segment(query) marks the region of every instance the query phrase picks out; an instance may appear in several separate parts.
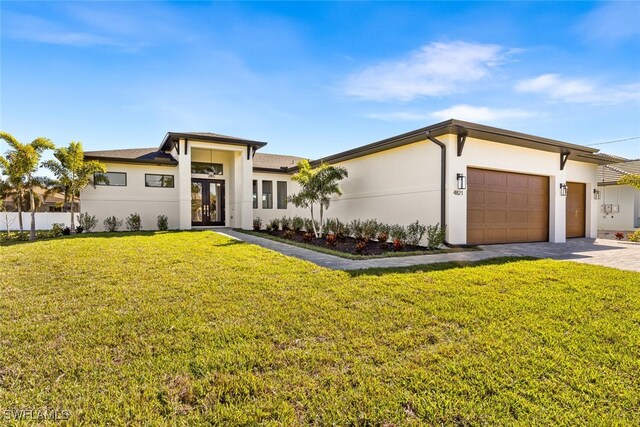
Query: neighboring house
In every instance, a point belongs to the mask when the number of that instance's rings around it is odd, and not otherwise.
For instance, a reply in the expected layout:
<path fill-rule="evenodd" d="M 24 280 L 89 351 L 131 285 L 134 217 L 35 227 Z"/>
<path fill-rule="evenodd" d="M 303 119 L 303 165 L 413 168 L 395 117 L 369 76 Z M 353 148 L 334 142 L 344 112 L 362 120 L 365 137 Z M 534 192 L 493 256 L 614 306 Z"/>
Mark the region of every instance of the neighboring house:
<path fill-rule="evenodd" d="M 69 212 L 70 208 L 70 203 L 64 203 L 64 194 L 58 193 L 52 193 L 45 195 L 47 191 L 45 188 L 36 187 L 34 191 L 37 196 L 36 201 L 36 212 Z M 19 210 L 13 196 L 8 196 L 4 201 L 5 209 L 10 212 Z M 30 211 L 30 202 L 27 194 L 23 203 L 23 211 Z M 77 200 L 74 206 L 74 211 L 79 212 L 79 204 Z"/>
<path fill-rule="evenodd" d="M 600 209 L 598 219 L 598 229 L 606 231 L 629 231 L 635 228 L 640 228 L 640 190 L 627 185 L 617 185 L 617 182 L 622 176 L 632 174 L 640 174 L 640 160 L 633 160 L 620 163 L 599 166 L 597 175 L 598 177 L 598 188 L 600 192 Z"/>
<path fill-rule="evenodd" d="M 457 120 L 450 120 L 312 161 L 313 166 L 322 161 L 346 167 L 350 176 L 341 182 L 344 195 L 333 199 L 327 215 L 346 222 L 356 218 L 373 218 L 388 223 L 408 224 L 417 220 L 424 224 L 446 223 L 447 241 L 452 244 L 468 244 L 543 241 L 564 242 L 567 237 L 596 237 L 599 205 L 593 194 L 597 186 L 597 166 L 621 161 L 598 153 L 597 149 Z M 168 132 L 158 148 L 132 149 L 85 152 L 85 158 L 105 162 L 110 185 L 89 186 L 81 194 L 83 211 L 97 216 L 100 221 L 111 215 L 123 218 L 134 212 L 141 214 L 144 229 L 155 229 L 157 215 L 168 215 L 170 228 L 187 229 L 211 226 L 226 226 L 251 229 L 253 217 L 269 219 L 295 215 L 309 216 L 308 209 L 298 209 L 287 203 L 287 197 L 298 190 L 291 178 L 299 157 L 257 153 L 267 143 L 210 133 L 190 133 Z"/>

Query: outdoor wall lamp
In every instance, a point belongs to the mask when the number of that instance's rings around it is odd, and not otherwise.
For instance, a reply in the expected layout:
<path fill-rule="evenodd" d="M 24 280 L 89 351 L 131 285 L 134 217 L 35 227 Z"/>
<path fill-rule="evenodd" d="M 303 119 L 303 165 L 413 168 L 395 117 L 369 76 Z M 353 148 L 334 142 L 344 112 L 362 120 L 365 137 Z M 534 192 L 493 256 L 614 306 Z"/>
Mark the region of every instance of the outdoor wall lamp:
<path fill-rule="evenodd" d="M 566 183 L 560 183 L 560 195 L 563 196 L 567 196 L 567 187 Z"/>
<path fill-rule="evenodd" d="M 457 187 L 459 190 L 463 190 L 467 188 L 467 178 L 462 173 L 458 173 L 457 176 Z"/>
<path fill-rule="evenodd" d="M 601 194 L 600 190 L 596 189 L 594 189 L 593 192 L 594 196 L 594 200 L 600 200 L 601 196 Z"/>

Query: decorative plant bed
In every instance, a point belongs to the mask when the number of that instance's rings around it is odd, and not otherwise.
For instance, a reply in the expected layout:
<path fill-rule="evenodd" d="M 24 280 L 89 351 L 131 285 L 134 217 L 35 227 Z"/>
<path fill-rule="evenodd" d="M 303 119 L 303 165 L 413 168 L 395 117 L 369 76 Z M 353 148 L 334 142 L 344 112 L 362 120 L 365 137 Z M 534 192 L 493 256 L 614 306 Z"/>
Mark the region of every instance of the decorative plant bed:
<path fill-rule="evenodd" d="M 422 246 L 406 245 L 401 249 L 395 250 L 392 242 L 387 242 L 386 248 L 377 241 L 369 240 L 361 251 L 358 246 L 359 241 L 351 237 L 344 237 L 335 241 L 335 245 L 331 246 L 327 243 L 327 237 L 317 238 L 312 236 L 310 240 L 305 240 L 305 231 L 297 232 L 291 231 L 287 232 L 282 230 L 274 231 L 268 231 L 264 230 L 256 231 L 237 229 L 239 232 L 265 238 L 276 241 L 345 258 L 354 259 L 361 259 L 438 254 L 476 250 L 480 250 L 474 247 L 466 248 L 444 248 L 432 250 Z"/>

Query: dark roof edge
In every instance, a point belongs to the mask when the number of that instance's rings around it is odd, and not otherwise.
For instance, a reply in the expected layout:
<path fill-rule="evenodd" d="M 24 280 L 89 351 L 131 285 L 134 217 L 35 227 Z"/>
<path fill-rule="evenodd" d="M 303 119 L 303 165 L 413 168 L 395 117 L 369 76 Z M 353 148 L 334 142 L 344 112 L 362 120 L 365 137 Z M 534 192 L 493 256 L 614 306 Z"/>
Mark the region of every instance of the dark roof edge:
<path fill-rule="evenodd" d="M 159 161 L 151 159 L 142 159 L 114 157 L 107 157 L 86 155 L 84 157 L 85 160 L 95 160 L 107 163 L 118 163 L 141 164 L 151 164 L 163 166 L 177 166 L 178 164 L 177 160 Z"/>
<path fill-rule="evenodd" d="M 291 167 L 270 168 L 262 167 L 254 167 L 251 169 L 255 172 L 275 173 L 279 173 L 288 174 L 297 167 L 293 166 Z"/>
<path fill-rule="evenodd" d="M 217 136 L 195 135 L 190 133 L 174 132 L 167 132 L 159 147 L 160 150 L 167 151 L 171 148 L 167 146 L 170 139 L 175 137 L 210 142 L 222 142 L 227 144 L 249 146 L 254 147 L 256 150 L 268 144 L 266 142 L 237 138 L 229 138 L 221 136 Z"/>
<path fill-rule="evenodd" d="M 501 143 L 500 139 L 507 138 L 522 141 L 524 144 L 517 144 L 525 147 L 532 144 L 547 147 L 547 151 L 566 152 L 572 152 L 570 159 L 600 164 L 615 163 L 620 161 L 613 158 L 609 159 L 596 155 L 599 150 L 589 147 L 507 130 L 454 119 L 445 121 L 385 139 L 311 161 L 313 167 L 323 162 L 334 163 L 368 155 L 420 141 L 425 140 L 427 132 L 436 137 L 448 134 L 456 135 L 466 131 L 470 136 L 485 140 L 487 135 L 497 136 L 499 138 L 487 140 Z M 296 170 L 298 167 L 292 166 L 288 170 Z"/>

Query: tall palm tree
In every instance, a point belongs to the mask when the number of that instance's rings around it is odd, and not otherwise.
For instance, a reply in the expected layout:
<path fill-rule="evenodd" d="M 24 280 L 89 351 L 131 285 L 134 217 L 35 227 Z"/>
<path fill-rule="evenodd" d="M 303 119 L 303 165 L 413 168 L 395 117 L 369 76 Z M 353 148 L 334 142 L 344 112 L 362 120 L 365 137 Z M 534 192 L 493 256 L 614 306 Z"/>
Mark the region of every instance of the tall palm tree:
<path fill-rule="evenodd" d="M 22 144 L 11 135 L 5 132 L 0 132 L 0 138 L 6 141 L 10 148 L 5 157 L 0 156 L 0 171 L 5 175 L 16 190 L 19 198 L 18 203 L 18 213 L 20 220 L 20 231 L 23 231 L 22 221 L 21 217 L 22 211 L 21 201 L 25 194 L 28 193 L 31 213 L 31 223 L 29 240 L 35 240 L 35 208 L 34 187 L 38 185 L 39 181 L 34 175 L 40 166 L 40 161 L 42 153 L 46 150 L 54 148 L 54 144 L 49 139 L 42 137 L 37 138 L 28 144 Z"/>
<path fill-rule="evenodd" d="M 101 172 L 102 173 L 106 172 L 106 166 L 102 163 L 98 161 L 85 161 L 83 148 L 81 142 L 72 141 L 68 147 L 62 147 L 55 150 L 54 154 L 55 160 L 51 160 L 44 162 L 44 166 L 50 169 L 57 179 L 56 186 L 64 190 L 65 203 L 70 202 L 70 213 L 71 217 L 70 226 L 71 232 L 75 233 L 75 225 L 74 212 L 75 200 L 86 186 L 90 184 L 95 173 Z"/>

